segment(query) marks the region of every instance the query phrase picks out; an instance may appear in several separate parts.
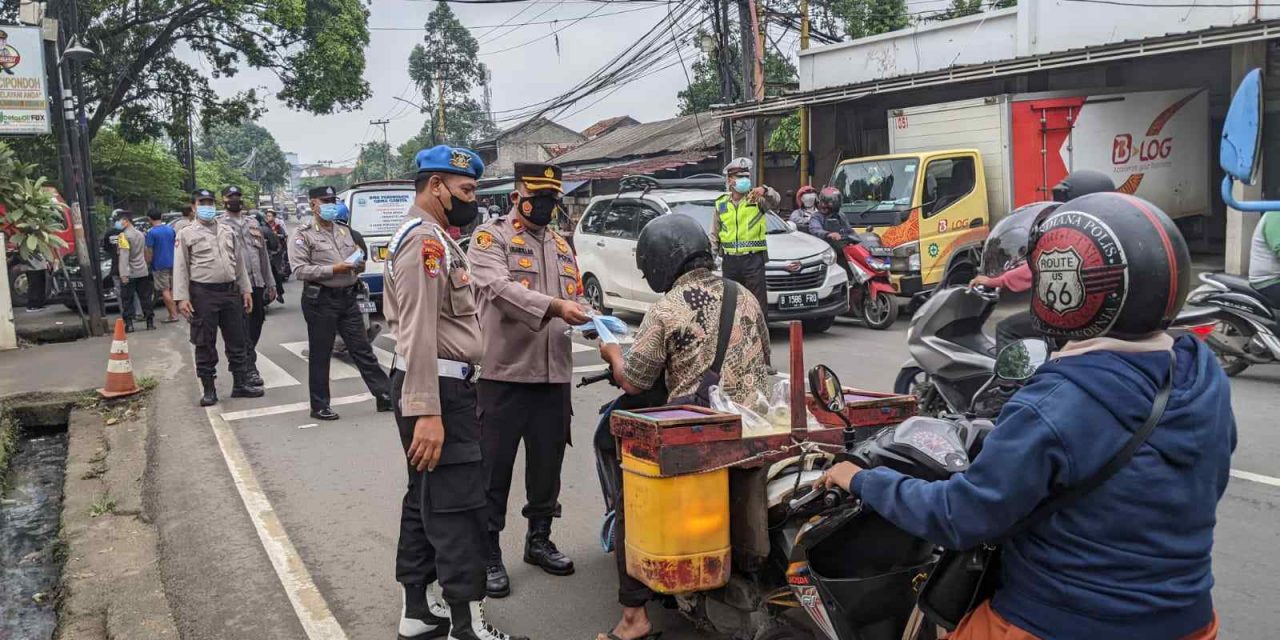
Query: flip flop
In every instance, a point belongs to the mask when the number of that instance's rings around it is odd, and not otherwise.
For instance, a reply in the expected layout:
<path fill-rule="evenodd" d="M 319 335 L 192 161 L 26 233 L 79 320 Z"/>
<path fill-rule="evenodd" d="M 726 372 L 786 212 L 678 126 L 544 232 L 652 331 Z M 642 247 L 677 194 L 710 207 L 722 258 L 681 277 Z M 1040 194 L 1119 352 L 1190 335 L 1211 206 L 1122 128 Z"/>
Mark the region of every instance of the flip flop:
<path fill-rule="evenodd" d="M 179 321 L 179 319 L 177 318 L 170 318 L 172 319 L 167 319 L 160 321 L 163 323 L 175 323 Z"/>

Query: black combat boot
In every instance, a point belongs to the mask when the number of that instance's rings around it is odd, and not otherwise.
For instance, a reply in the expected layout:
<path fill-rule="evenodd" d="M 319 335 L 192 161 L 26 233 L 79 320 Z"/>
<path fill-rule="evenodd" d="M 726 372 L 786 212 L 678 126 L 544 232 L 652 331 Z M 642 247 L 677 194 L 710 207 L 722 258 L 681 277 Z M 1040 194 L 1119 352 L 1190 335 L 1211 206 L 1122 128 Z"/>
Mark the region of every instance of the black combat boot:
<path fill-rule="evenodd" d="M 451 614 L 451 627 L 448 640 L 530 640 L 526 637 L 509 635 L 495 628 L 485 620 L 483 602 L 471 602 L 460 604 L 450 604 Z"/>
<path fill-rule="evenodd" d="M 236 398 L 257 398 L 264 396 L 264 391 L 261 387 L 253 386 L 248 383 L 247 375 L 242 373 L 233 374 L 234 380 L 231 397 Z"/>
<path fill-rule="evenodd" d="M 575 570 L 572 560 L 560 552 L 550 538 L 552 517 L 531 518 L 529 522 L 529 530 L 527 536 L 524 557 L 524 562 L 538 566 L 548 573 L 557 576 L 565 576 L 572 575 Z"/>
<path fill-rule="evenodd" d="M 199 403 L 202 407 L 210 406 L 216 404 L 218 400 L 215 383 L 215 378 L 212 376 L 200 378 L 203 389 L 203 394 Z"/>
<path fill-rule="evenodd" d="M 256 369 L 250 369 L 246 375 L 246 381 L 250 386 L 259 387 L 264 387 L 264 382 Z"/>
<path fill-rule="evenodd" d="M 395 406 L 389 394 L 383 394 L 375 397 L 376 403 L 376 412 L 389 412 L 394 411 Z"/>
<path fill-rule="evenodd" d="M 151 330 L 155 330 L 156 326 L 154 316 L 148 316 L 145 321 L 146 323 L 146 329 Z"/>
<path fill-rule="evenodd" d="M 430 587 L 419 584 L 403 584 L 402 589 L 402 614 L 398 627 L 398 640 L 428 640 L 445 636 L 449 629 L 449 610 L 437 592 L 433 593 Z"/>
<path fill-rule="evenodd" d="M 486 594 L 492 598 L 503 598 L 509 596 L 511 592 L 509 577 L 503 562 L 498 532 L 489 532 L 489 557 L 486 572 Z"/>
<path fill-rule="evenodd" d="M 126 333 L 134 333 L 135 329 L 132 318 L 124 318 L 124 326 Z"/>

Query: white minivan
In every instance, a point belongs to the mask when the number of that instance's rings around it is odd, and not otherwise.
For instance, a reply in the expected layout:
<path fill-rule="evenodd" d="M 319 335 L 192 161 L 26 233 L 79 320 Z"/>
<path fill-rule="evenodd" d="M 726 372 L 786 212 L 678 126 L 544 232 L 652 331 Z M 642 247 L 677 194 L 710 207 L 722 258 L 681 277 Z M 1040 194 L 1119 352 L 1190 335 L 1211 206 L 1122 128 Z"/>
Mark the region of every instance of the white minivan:
<path fill-rule="evenodd" d="M 403 223 L 415 197 L 414 183 L 410 180 L 390 180 L 359 183 L 340 193 L 337 197 L 347 205 L 350 211 L 349 227 L 361 235 L 367 246 L 370 254 L 367 258 L 365 272 L 359 277 L 368 285 L 371 299 L 380 300 L 382 295 L 384 264 L 387 258 L 387 248 L 393 235 Z"/>
<path fill-rule="evenodd" d="M 709 231 L 715 211 L 715 201 L 723 192 L 708 188 L 703 180 L 648 180 L 649 188 L 632 188 L 625 180 L 622 194 L 594 197 L 580 220 L 573 237 L 587 299 L 602 313 L 616 308 L 644 314 L 661 296 L 650 289 L 636 266 L 635 254 L 639 233 L 647 223 L 664 214 L 688 215 Z M 831 326 L 835 317 L 846 312 L 848 307 L 847 274 L 836 263 L 836 254 L 828 244 L 806 233 L 799 232 L 775 214 L 767 214 L 767 240 L 769 259 L 766 267 L 768 315 L 770 321 L 802 320 L 807 331 L 822 332 Z"/>

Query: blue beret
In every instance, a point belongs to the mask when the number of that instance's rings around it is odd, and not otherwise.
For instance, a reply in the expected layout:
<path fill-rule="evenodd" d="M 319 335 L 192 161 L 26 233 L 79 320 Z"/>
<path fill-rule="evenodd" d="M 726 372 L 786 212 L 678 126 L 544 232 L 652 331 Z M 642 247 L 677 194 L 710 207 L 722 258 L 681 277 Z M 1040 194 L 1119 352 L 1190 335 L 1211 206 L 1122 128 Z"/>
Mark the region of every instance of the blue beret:
<path fill-rule="evenodd" d="M 419 173 L 447 173 L 467 176 L 478 180 L 484 173 L 484 163 L 476 153 L 468 149 L 451 147 L 447 145 L 439 145 L 418 152 L 415 158 Z"/>

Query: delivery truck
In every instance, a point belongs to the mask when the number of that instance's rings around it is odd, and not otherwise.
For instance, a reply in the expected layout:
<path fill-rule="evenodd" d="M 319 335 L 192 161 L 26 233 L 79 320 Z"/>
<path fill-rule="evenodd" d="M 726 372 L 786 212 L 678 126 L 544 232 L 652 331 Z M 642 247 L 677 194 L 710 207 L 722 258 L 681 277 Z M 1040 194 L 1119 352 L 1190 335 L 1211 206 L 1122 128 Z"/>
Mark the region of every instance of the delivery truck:
<path fill-rule="evenodd" d="M 1210 200 L 1208 95 L 1202 88 L 1143 92 L 1013 94 L 888 110 L 889 155 L 843 160 L 833 173 L 832 184 L 844 192 L 844 213 L 854 227 L 867 227 L 881 237 L 881 247 L 876 253 L 889 262 L 892 281 L 901 295 L 912 295 L 945 284 L 966 283 L 977 271 L 981 245 L 990 226 L 1018 207 L 1052 198 L 1051 189 L 1073 170 L 1092 169 L 1111 175 L 1119 190 L 1150 200 L 1175 219 L 1209 213 Z"/>

